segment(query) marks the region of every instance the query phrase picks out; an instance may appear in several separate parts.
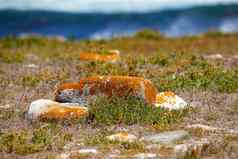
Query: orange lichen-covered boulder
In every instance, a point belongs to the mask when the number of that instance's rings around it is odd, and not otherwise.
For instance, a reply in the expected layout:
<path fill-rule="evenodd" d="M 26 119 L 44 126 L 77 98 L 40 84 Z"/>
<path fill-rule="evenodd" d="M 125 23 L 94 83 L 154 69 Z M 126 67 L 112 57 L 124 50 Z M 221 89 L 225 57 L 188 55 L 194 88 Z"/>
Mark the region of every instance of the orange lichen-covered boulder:
<path fill-rule="evenodd" d="M 87 107 L 77 106 L 79 105 L 74 104 L 60 103 L 45 99 L 41 99 L 33 102 L 31 104 L 28 111 L 27 115 L 28 119 L 34 120 L 35 119 L 60 119 L 79 118 L 88 116 L 88 111 Z"/>
<path fill-rule="evenodd" d="M 79 56 L 80 60 L 90 61 L 94 61 L 109 62 L 115 62 L 119 60 L 120 58 L 120 52 L 117 50 L 109 50 L 108 52 L 103 54 L 91 52 L 83 52 L 79 54 L 80 58 Z"/>
<path fill-rule="evenodd" d="M 109 96 L 109 97 L 113 95 L 119 96 L 132 95 L 141 99 L 150 104 L 155 104 L 157 91 L 152 82 L 146 79 L 140 77 L 124 76 L 92 76 L 94 77 L 83 78 L 77 83 L 68 83 L 60 85 L 56 91 L 55 100 L 59 102 L 67 102 L 85 104 L 87 103 L 87 99 L 93 96 L 97 96 L 102 95 Z"/>

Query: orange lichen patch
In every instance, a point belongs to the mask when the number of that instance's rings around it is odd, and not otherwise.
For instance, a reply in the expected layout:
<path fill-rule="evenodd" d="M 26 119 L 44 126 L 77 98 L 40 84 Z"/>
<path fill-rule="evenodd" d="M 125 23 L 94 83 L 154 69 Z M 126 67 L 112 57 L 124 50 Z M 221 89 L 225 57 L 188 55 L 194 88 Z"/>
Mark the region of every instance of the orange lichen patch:
<path fill-rule="evenodd" d="M 161 104 L 165 102 L 166 102 L 165 96 L 164 95 L 160 95 L 156 97 L 156 102 L 157 104 Z"/>
<path fill-rule="evenodd" d="M 146 79 L 140 77 L 124 76 L 92 76 L 94 77 L 83 78 L 78 82 L 80 83 L 69 83 L 63 84 L 59 86 L 56 92 L 56 101 L 65 102 L 71 102 L 62 100 L 66 95 L 69 99 L 69 96 L 73 94 L 71 93 L 65 95 L 61 92 L 71 90 L 77 90 L 78 92 L 78 97 L 81 98 L 86 97 L 84 96 L 100 95 L 102 94 L 110 97 L 110 96 L 114 95 L 121 96 L 129 95 L 129 94 L 140 98 L 151 104 L 155 104 L 157 91 L 155 87 L 152 83 L 152 82 Z"/>
<path fill-rule="evenodd" d="M 109 50 L 107 54 L 102 54 L 90 52 L 84 52 L 80 53 L 80 57 L 79 55 L 80 60 L 93 61 L 111 62 L 115 62 L 119 60 L 120 59 L 120 55 L 119 51 L 115 50 Z"/>
<path fill-rule="evenodd" d="M 123 132 L 119 134 L 123 137 L 128 137 L 129 134 L 127 132 Z"/>
<path fill-rule="evenodd" d="M 166 91 L 168 92 L 164 92 L 164 96 L 171 97 L 175 97 L 175 93 L 170 91 Z"/>
<path fill-rule="evenodd" d="M 175 93 L 171 92 L 172 91 L 169 91 L 161 93 L 156 96 L 156 104 L 161 104 L 167 102 L 168 98 L 170 97 L 175 98 Z"/>
<path fill-rule="evenodd" d="M 40 116 L 40 118 L 45 119 L 64 119 L 79 118 L 83 117 L 88 116 L 88 110 L 84 107 L 75 106 L 71 107 L 67 107 L 60 105 L 51 105 L 48 110 Z"/>

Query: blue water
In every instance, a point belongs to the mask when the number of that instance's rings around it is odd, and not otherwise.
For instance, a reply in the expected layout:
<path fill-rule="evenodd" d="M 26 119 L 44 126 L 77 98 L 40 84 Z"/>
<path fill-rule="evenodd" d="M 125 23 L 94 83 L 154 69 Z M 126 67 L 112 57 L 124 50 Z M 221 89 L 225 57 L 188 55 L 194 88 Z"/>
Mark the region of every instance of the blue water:
<path fill-rule="evenodd" d="M 168 36 L 177 36 L 192 35 L 213 30 L 213 31 L 230 32 L 238 32 L 238 5 L 217 5 L 203 6 L 181 9 L 170 9 L 159 11 L 135 13 L 134 12 L 114 13 L 77 13 L 49 11 L 41 11 L 33 10 L 29 11 L 9 10 L 0 10 L 0 36 L 13 35 L 21 35 L 27 33 L 34 33 L 49 36 L 56 36 L 73 37 L 81 39 L 84 38 L 91 38 L 96 39 L 127 35 L 132 35 L 138 31 L 147 28 L 157 30 Z"/>

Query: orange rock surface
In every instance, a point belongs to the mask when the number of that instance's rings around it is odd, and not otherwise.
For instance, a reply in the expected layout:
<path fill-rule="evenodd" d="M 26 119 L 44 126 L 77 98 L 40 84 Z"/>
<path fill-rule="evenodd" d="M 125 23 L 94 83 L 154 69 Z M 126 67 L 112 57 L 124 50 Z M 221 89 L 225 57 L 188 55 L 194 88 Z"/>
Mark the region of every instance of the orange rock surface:
<path fill-rule="evenodd" d="M 115 50 L 111 50 L 107 52 L 109 53 L 107 54 L 102 54 L 90 52 L 84 52 L 80 53 L 80 60 L 91 61 L 95 61 L 110 62 L 115 62 L 119 60 L 120 56 L 120 55 L 119 51 Z"/>
<path fill-rule="evenodd" d="M 88 116 L 88 110 L 83 107 L 64 107 L 60 105 L 54 105 L 50 107 L 49 110 L 41 115 L 40 114 L 40 118 L 45 119 L 66 119 L 75 118 L 79 118 L 83 117 Z"/>
<path fill-rule="evenodd" d="M 130 94 L 140 98 L 151 104 L 155 104 L 157 91 L 152 82 L 146 79 L 140 77 L 124 76 L 92 76 L 94 77 L 83 78 L 77 83 L 68 83 L 60 85 L 57 90 L 55 99 L 58 101 L 62 102 L 61 97 L 62 91 L 67 90 L 77 90 L 80 97 L 88 96 L 93 95 L 98 95 L 102 94 L 110 97 L 110 96 L 114 95 L 121 96 L 129 95 Z"/>

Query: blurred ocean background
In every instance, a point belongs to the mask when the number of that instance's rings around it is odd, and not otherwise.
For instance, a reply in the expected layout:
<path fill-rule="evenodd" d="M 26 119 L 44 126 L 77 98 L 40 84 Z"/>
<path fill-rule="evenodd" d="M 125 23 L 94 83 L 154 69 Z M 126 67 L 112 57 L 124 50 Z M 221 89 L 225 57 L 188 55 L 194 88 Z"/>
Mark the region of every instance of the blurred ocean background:
<path fill-rule="evenodd" d="M 180 0 L 182 1 L 174 0 L 40 0 L 0 0 L 0 37 L 10 35 L 19 36 L 23 36 L 27 34 L 38 34 L 48 36 L 53 36 L 72 37 L 80 39 L 84 39 L 88 38 L 95 39 L 109 38 L 127 35 L 125 36 L 132 35 L 139 31 L 147 28 L 157 30 L 168 36 L 176 37 L 178 36 L 193 35 L 209 31 L 232 32 L 238 32 L 238 0 Z"/>

